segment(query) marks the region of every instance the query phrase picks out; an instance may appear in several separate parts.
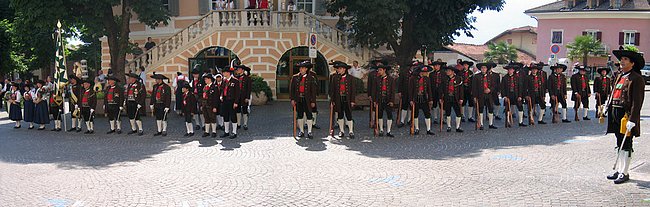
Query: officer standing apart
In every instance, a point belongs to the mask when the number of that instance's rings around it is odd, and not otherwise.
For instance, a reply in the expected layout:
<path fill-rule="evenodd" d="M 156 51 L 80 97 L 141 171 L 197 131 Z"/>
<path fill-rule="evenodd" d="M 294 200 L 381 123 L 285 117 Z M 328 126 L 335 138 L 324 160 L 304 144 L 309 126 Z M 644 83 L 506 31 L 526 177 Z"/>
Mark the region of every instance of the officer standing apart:
<path fill-rule="evenodd" d="M 311 140 L 313 137 L 312 131 L 313 123 L 313 115 L 312 110 L 316 104 L 316 98 L 317 88 L 316 79 L 309 71 L 313 66 L 310 61 L 304 61 L 296 65 L 299 69 L 299 73 L 294 75 L 293 75 L 290 86 L 290 92 L 291 104 L 296 108 L 297 118 L 297 124 L 300 130 L 297 137 L 305 137 L 304 129 L 305 121 L 304 117 L 306 116 L 307 136 Z"/>
<path fill-rule="evenodd" d="M 347 123 L 349 130 L 349 138 L 354 140 L 353 123 L 351 110 L 355 105 L 355 99 L 356 93 L 355 89 L 354 78 L 348 75 L 347 70 L 352 67 L 343 62 L 338 61 L 331 63 L 336 70 L 336 74 L 332 75 L 330 79 L 330 88 L 329 95 L 334 104 L 335 112 L 337 112 L 337 122 L 339 126 L 339 138 L 344 138 L 345 123 Z M 344 116 L 346 119 L 344 122 Z"/>
<path fill-rule="evenodd" d="M 150 107 L 155 116 L 156 120 L 157 132 L 153 136 L 160 136 L 158 135 L 167 136 L 167 115 L 170 109 L 171 101 L 171 96 L 172 92 L 171 87 L 167 84 L 162 81 L 169 78 L 165 76 L 160 74 L 154 74 L 150 77 L 155 79 L 155 83 L 153 86 L 152 95 L 150 101 Z"/>
<path fill-rule="evenodd" d="M 606 104 L 608 111 L 608 120 L 607 133 L 614 133 L 617 139 L 617 147 L 619 151 L 617 159 L 616 172 L 606 178 L 613 179 L 615 184 L 620 184 L 629 180 L 629 176 L 628 172 L 631 161 L 633 149 L 633 137 L 640 137 L 640 112 L 643 105 L 645 82 L 640 74 L 640 70 L 644 67 L 645 61 L 643 55 L 637 52 L 622 50 L 614 50 L 613 54 L 619 59 L 622 71 L 617 77 L 610 102 Z M 631 134 L 624 134 L 627 130 Z M 622 124 L 626 130 L 621 130 L 622 128 Z M 625 117 L 627 122 L 623 122 Z"/>

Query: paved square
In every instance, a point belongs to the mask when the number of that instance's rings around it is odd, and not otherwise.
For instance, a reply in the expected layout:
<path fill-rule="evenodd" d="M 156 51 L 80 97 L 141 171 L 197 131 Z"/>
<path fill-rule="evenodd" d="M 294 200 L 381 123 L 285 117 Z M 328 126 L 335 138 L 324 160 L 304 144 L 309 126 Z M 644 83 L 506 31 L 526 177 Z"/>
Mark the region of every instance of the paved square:
<path fill-rule="evenodd" d="M 641 121 L 643 137 L 636 139 L 630 182 L 617 186 L 605 178 L 614 163 L 615 152 L 613 135 L 603 136 L 605 127 L 596 120 L 565 124 L 536 125 L 532 127 L 503 129 L 503 122 L 497 121 L 498 130 L 474 131 L 472 123 L 463 123 L 464 133 L 436 132 L 435 136 L 408 136 L 408 128 L 394 129 L 396 138 L 371 138 L 372 131 L 367 128 L 367 111 L 355 111 L 355 131 L 359 139 L 327 140 L 327 107 L 323 104 L 318 122 L 323 129 L 315 130 L 315 135 L 321 139 L 295 141 L 291 136 L 290 108 L 288 102 L 276 102 L 271 105 L 253 108 L 249 131 L 240 130 L 236 140 L 183 138 L 184 126 L 180 117 L 171 117 L 170 136 L 152 138 L 154 124 L 150 117 L 146 119 L 145 136 L 106 135 L 107 122 L 105 118 L 97 119 L 97 134 L 89 136 L 78 133 L 41 131 L 22 129 L 15 130 L 4 112 L 0 113 L 0 206 L 650 206 L 650 145 L 648 140 L 650 125 L 646 120 Z M 650 118 L 650 107 L 645 103 L 641 119 Z"/>

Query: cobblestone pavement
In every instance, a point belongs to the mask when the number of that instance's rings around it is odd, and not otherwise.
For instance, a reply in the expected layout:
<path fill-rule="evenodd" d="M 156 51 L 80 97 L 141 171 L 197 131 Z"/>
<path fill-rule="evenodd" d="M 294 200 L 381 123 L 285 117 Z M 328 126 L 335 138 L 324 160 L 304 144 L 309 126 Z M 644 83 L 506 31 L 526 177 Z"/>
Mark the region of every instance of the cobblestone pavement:
<path fill-rule="evenodd" d="M 237 140 L 183 138 L 184 126 L 180 117 L 172 116 L 169 137 L 152 137 L 153 119 L 147 117 L 145 136 L 106 135 L 107 120 L 101 117 L 97 121 L 97 134 L 89 136 L 78 133 L 56 132 L 21 129 L 15 130 L 4 112 L 0 113 L 0 206 L 650 206 L 650 147 L 648 139 L 650 107 L 644 104 L 641 138 L 635 139 L 635 150 L 630 183 L 615 185 L 604 177 L 610 172 L 615 156 L 613 135 L 603 135 L 605 127 L 596 120 L 565 124 L 536 125 L 532 127 L 504 129 L 501 121 L 496 122 L 497 130 L 474 131 L 472 123 L 463 123 L 464 133 L 437 132 L 435 136 L 408 136 L 408 128 L 395 129 L 395 138 L 373 138 L 368 128 L 367 111 L 355 111 L 357 140 L 326 138 L 327 114 L 326 104 L 322 104 L 318 123 L 324 129 L 316 130 L 317 139 L 296 141 L 291 136 L 290 108 L 288 102 L 276 102 L 271 105 L 253 108 L 249 131 L 240 130 Z"/>

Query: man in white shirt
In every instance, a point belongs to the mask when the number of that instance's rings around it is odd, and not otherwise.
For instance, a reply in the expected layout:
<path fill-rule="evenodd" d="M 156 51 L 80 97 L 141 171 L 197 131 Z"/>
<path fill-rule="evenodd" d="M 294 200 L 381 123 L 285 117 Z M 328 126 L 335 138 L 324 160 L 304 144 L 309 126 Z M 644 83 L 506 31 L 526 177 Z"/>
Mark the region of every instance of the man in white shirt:
<path fill-rule="evenodd" d="M 353 65 L 351 69 L 349 70 L 349 74 L 359 79 L 363 79 L 365 73 L 364 69 L 363 69 L 359 67 L 359 63 L 357 61 L 353 61 Z"/>

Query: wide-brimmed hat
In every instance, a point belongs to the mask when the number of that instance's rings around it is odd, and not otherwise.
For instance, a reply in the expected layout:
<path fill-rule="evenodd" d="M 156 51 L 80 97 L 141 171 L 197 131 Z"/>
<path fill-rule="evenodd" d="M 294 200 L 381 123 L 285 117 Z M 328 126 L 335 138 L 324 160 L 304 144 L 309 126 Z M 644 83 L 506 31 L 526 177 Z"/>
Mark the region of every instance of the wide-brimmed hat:
<path fill-rule="evenodd" d="M 391 66 L 387 65 L 380 65 L 375 67 L 378 69 L 386 69 L 384 70 L 389 71 L 393 68 Z"/>
<path fill-rule="evenodd" d="M 161 74 L 157 74 L 155 73 L 151 76 L 150 76 L 151 78 L 163 80 L 165 79 L 169 79 L 169 78 Z"/>
<path fill-rule="evenodd" d="M 480 69 L 481 69 L 482 66 L 486 66 L 488 69 L 489 70 L 497 66 L 497 64 L 496 63 L 488 62 L 483 62 L 485 63 L 480 63 L 476 64 L 476 67 Z"/>
<path fill-rule="evenodd" d="M 68 78 L 70 80 L 74 79 L 74 81 L 75 79 L 77 83 L 80 83 L 81 81 L 82 80 L 75 75 L 69 75 Z"/>
<path fill-rule="evenodd" d="M 561 68 L 563 73 L 565 70 L 566 72 L 567 67 L 568 68 L 566 65 L 562 64 L 556 64 L 558 65 L 550 66 L 550 69 L 553 71 L 555 71 L 555 69 Z"/>
<path fill-rule="evenodd" d="M 212 80 L 213 82 L 215 78 L 210 74 L 205 74 L 205 76 L 204 74 L 202 78 L 205 79 L 207 78 Z"/>
<path fill-rule="evenodd" d="M 601 74 L 601 73 L 603 70 L 607 72 L 608 75 L 610 73 L 610 69 L 606 67 L 600 67 L 597 69 L 597 73 L 600 74 Z"/>
<path fill-rule="evenodd" d="M 113 80 L 117 82 L 119 82 L 121 81 L 117 78 L 113 76 L 110 76 L 105 79 L 109 80 Z"/>
<path fill-rule="evenodd" d="M 341 61 L 335 61 L 329 64 L 331 65 L 335 68 L 341 68 L 350 69 L 351 67 L 351 66 Z"/>
<path fill-rule="evenodd" d="M 623 57 L 627 57 L 634 63 L 633 70 L 640 74 L 640 70 L 644 67 L 645 63 L 645 58 L 644 60 L 643 54 L 637 52 L 626 50 L 614 50 L 613 53 L 617 58 L 620 61 Z"/>
<path fill-rule="evenodd" d="M 511 69 L 518 70 L 522 68 L 524 64 L 516 62 L 512 62 L 508 64 L 503 67 L 505 69 Z"/>
<path fill-rule="evenodd" d="M 200 74 L 200 73 L 198 69 L 193 69 L 191 73 L 194 74 Z"/>
<path fill-rule="evenodd" d="M 251 68 L 245 65 L 238 65 L 234 67 L 235 71 L 237 69 L 242 69 L 247 72 L 250 72 L 251 70 Z"/>
<path fill-rule="evenodd" d="M 129 73 L 125 75 L 131 77 L 133 78 L 140 79 L 140 76 L 134 73 Z"/>
<path fill-rule="evenodd" d="M 577 65 L 576 67 L 575 65 L 575 69 L 582 70 L 586 71 L 588 69 L 584 66 Z"/>
<path fill-rule="evenodd" d="M 413 73 L 428 72 L 432 72 L 433 70 L 433 68 L 429 66 L 423 65 L 420 66 L 413 71 Z"/>
<path fill-rule="evenodd" d="M 306 67 L 307 69 L 311 69 L 313 67 L 313 63 L 312 65 L 311 61 L 304 61 L 297 63 L 295 66 L 299 68 L 302 67 Z"/>
<path fill-rule="evenodd" d="M 528 70 L 529 69 L 531 70 L 536 69 L 540 70 L 544 67 L 539 65 L 539 64 L 530 64 L 532 65 L 528 66 Z"/>
<path fill-rule="evenodd" d="M 432 66 L 438 65 L 443 66 L 444 66 L 448 63 L 440 61 L 437 60 L 433 62 L 429 65 Z"/>
<path fill-rule="evenodd" d="M 449 66 L 443 66 L 441 69 L 445 71 L 450 70 L 454 72 L 454 73 L 458 73 L 458 71 L 455 67 Z"/>
<path fill-rule="evenodd" d="M 181 87 L 184 88 L 186 88 L 190 90 L 191 90 L 192 86 L 191 88 L 190 84 L 185 84 Z"/>
<path fill-rule="evenodd" d="M 472 67 L 474 64 L 474 62 L 468 61 L 462 61 L 461 64 L 464 65 L 466 64 L 470 66 L 468 67 Z"/>

